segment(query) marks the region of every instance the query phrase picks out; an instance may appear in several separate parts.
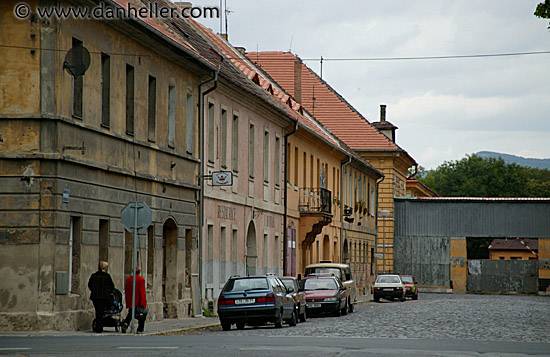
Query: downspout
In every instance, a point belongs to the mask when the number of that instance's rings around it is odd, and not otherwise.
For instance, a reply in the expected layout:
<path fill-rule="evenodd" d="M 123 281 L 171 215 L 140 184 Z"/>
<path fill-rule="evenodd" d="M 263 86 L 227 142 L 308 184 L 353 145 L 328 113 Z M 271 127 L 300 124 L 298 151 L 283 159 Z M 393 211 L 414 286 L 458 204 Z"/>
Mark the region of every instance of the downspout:
<path fill-rule="evenodd" d="M 376 227 L 375 228 L 376 232 L 375 239 L 375 252 L 377 255 L 378 251 L 378 217 L 379 197 L 379 185 L 384 181 L 385 177 L 386 176 L 382 176 L 380 181 L 376 181 L 376 196 L 375 217 L 375 223 Z M 378 258 L 376 258 L 375 263 L 375 279 L 378 272 Z"/>
<path fill-rule="evenodd" d="M 348 165 L 352 162 L 352 156 L 348 156 L 348 162 L 342 161 L 341 164 L 340 175 L 341 173 L 340 182 L 340 195 L 341 199 L 340 212 L 340 219 L 341 224 L 340 235 L 340 262 L 344 264 L 343 257 L 343 234 L 344 214 L 343 216 L 344 210 L 344 193 L 343 189 L 344 181 L 344 167 Z"/>
<path fill-rule="evenodd" d="M 203 279 L 203 274 L 202 270 L 203 260 L 202 252 L 203 234 L 204 204 L 203 206 L 204 196 L 204 159 L 204 97 L 217 88 L 219 68 L 214 73 L 214 77 L 204 82 L 199 84 L 199 147 L 200 169 L 198 178 L 199 184 L 199 245 L 199 284 L 201 291 L 205 291 L 205 286 L 202 285 Z M 214 85 L 210 88 L 203 92 L 203 87 L 213 81 L 214 81 Z"/>
<path fill-rule="evenodd" d="M 418 165 L 417 163 L 415 164 L 414 165 L 415 170 L 413 174 L 412 174 L 408 177 L 406 178 L 408 179 L 412 179 L 417 175 L 418 171 Z"/>
<path fill-rule="evenodd" d="M 288 273 L 286 266 L 287 258 L 288 237 L 287 234 L 287 211 L 288 189 L 287 185 L 288 177 L 288 137 L 293 134 L 298 130 L 298 122 L 296 119 L 293 130 L 288 133 L 284 135 L 284 155 L 285 159 L 284 176 L 284 205 L 283 228 L 283 240 L 284 244 L 283 255 L 283 275 L 287 277 Z"/>

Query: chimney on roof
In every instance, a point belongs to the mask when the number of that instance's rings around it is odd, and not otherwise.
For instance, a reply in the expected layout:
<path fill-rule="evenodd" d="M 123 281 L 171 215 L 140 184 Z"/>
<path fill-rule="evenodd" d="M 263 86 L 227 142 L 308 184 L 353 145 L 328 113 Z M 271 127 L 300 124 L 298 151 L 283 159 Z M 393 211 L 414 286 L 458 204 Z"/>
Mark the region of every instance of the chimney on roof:
<path fill-rule="evenodd" d="M 298 103 L 302 103 L 302 62 L 297 57 L 294 62 L 294 94 L 293 92 L 294 97 Z"/>
<path fill-rule="evenodd" d="M 386 122 L 386 106 L 385 104 L 381 104 L 380 107 L 380 122 L 382 123 Z"/>
<path fill-rule="evenodd" d="M 245 56 L 246 54 L 246 48 L 244 47 L 235 47 L 235 48 L 241 55 Z"/>
<path fill-rule="evenodd" d="M 386 107 L 388 107 L 384 104 L 380 104 L 380 121 L 378 122 L 374 122 L 372 123 L 376 128 L 393 142 L 395 143 L 395 132 L 398 128 L 391 123 L 387 121 L 386 120 Z"/>
<path fill-rule="evenodd" d="M 192 4 L 191 2 L 179 1 L 174 1 L 173 3 L 179 8 L 183 9 L 184 8 L 192 8 Z"/>

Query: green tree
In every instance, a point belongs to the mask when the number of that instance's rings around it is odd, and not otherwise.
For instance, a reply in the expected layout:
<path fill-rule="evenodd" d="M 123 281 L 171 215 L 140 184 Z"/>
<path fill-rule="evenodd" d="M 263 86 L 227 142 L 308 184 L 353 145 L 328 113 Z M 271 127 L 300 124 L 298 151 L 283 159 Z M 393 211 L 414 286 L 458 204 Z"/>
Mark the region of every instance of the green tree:
<path fill-rule="evenodd" d="M 543 2 L 538 4 L 534 13 L 535 16 L 540 17 L 538 18 L 550 19 L 550 0 L 546 0 Z M 550 26 L 547 28 L 550 29 Z"/>
<path fill-rule="evenodd" d="M 492 158 L 484 159 L 473 154 L 460 160 L 448 162 L 445 162 L 434 170 L 429 171 L 421 181 L 441 196 L 454 197 L 529 197 L 529 179 L 528 170 L 515 164 L 506 164 L 501 158 L 497 159 Z M 531 185 L 531 189 L 540 182 L 535 179 Z"/>

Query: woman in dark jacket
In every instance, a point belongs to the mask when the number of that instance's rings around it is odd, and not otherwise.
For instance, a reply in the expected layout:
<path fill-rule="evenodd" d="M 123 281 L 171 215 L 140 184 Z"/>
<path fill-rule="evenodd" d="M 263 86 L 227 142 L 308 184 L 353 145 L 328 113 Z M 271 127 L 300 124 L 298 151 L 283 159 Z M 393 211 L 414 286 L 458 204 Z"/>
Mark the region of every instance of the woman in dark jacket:
<path fill-rule="evenodd" d="M 114 284 L 111 277 L 107 272 L 108 267 L 108 263 L 104 261 L 100 261 L 98 267 L 98 271 L 92 274 L 89 280 L 88 285 L 91 292 L 90 298 L 94 306 L 96 319 L 95 332 L 99 333 L 103 332 L 103 315 L 105 308 L 109 302 L 110 295 L 114 290 Z"/>

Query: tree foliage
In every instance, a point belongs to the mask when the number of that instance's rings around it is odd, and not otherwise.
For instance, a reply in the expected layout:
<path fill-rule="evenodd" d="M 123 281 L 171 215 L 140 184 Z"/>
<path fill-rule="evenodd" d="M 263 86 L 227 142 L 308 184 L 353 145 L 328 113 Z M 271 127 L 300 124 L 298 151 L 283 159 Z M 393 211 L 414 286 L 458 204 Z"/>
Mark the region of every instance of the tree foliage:
<path fill-rule="evenodd" d="M 425 176 L 417 178 L 441 196 L 452 197 L 550 197 L 550 170 L 545 170 L 523 167 L 516 164 L 506 164 L 501 158 L 497 159 L 493 158 L 485 159 L 472 154 L 460 160 L 445 162 L 435 169 L 427 172 Z"/>
<path fill-rule="evenodd" d="M 550 0 L 545 0 L 545 1 L 538 4 L 534 13 L 535 16 L 540 17 L 538 18 L 550 19 Z M 550 26 L 547 28 L 550 29 Z"/>

